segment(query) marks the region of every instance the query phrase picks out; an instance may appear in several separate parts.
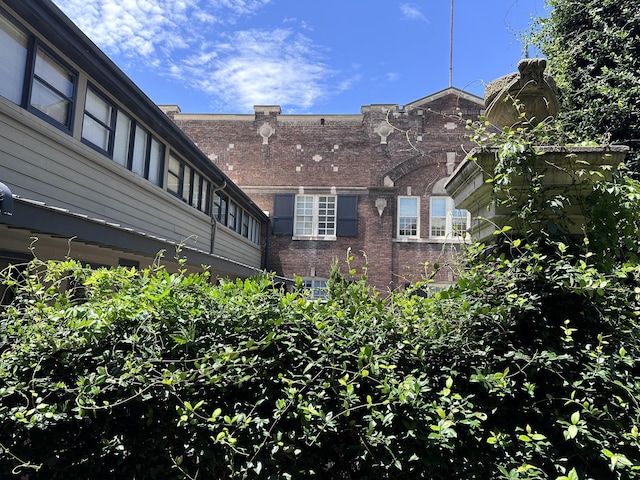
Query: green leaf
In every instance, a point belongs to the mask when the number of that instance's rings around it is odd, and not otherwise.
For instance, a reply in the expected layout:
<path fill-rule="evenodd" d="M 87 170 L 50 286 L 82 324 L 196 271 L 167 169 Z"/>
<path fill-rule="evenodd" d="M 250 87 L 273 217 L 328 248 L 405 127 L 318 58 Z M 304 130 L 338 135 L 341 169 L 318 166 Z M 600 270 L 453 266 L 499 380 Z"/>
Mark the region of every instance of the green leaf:
<path fill-rule="evenodd" d="M 578 433 L 578 427 L 575 425 L 570 425 L 565 432 L 565 437 L 568 439 L 572 439 L 576 437 Z"/>
<path fill-rule="evenodd" d="M 577 425 L 580 419 L 580 414 L 578 410 L 571 415 L 571 422 L 573 425 Z"/>

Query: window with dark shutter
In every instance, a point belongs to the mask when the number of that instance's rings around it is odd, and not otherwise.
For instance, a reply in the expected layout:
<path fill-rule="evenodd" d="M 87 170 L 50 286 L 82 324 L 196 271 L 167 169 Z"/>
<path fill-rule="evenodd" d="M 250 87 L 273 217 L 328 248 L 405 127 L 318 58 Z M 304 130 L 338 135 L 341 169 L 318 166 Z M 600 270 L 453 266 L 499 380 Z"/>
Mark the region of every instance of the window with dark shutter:
<path fill-rule="evenodd" d="M 357 209 L 358 199 L 357 195 L 339 195 L 337 198 L 337 236 L 350 237 L 357 237 L 358 233 L 358 214 Z"/>
<path fill-rule="evenodd" d="M 273 234 L 276 235 L 293 236 L 294 211 L 294 206 L 295 194 L 276 194 L 274 197 L 273 220 Z"/>

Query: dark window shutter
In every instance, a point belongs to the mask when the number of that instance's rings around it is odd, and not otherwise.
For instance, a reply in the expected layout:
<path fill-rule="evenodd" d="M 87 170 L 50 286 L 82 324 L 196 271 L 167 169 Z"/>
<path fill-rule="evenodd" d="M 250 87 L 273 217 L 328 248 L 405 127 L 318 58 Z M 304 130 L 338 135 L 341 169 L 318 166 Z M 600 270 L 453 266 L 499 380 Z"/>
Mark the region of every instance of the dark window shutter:
<path fill-rule="evenodd" d="M 274 197 L 273 220 L 273 235 L 293 236 L 294 209 L 295 194 L 276 194 Z"/>
<path fill-rule="evenodd" d="M 358 213 L 357 209 L 358 199 L 358 195 L 339 195 L 337 199 L 337 228 L 336 235 L 346 237 L 358 237 Z"/>

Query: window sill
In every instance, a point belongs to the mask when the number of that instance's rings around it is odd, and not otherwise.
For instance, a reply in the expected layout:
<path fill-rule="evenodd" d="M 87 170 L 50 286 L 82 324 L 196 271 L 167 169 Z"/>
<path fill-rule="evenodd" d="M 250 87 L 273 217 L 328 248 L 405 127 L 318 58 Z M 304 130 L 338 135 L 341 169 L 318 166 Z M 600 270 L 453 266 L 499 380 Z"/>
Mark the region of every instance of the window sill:
<path fill-rule="evenodd" d="M 430 238 L 408 237 L 404 237 L 394 238 L 392 241 L 395 243 L 423 243 L 446 244 L 457 244 L 470 243 L 470 238 L 468 235 L 466 238 L 458 237 L 438 237 Z"/>
<path fill-rule="evenodd" d="M 292 240 L 297 241 L 310 241 L 308 240 L 315 241 L 336 241 L 338 237 L 334 236 L 294 236 L 293 235 Z"/>

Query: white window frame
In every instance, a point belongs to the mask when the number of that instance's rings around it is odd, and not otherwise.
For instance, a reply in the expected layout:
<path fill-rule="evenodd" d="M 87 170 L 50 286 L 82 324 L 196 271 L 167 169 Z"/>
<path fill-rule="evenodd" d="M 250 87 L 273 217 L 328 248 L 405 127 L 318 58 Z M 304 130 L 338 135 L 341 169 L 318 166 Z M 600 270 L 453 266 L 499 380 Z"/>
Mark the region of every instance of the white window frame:
<path fill-rule="evenodd" d="M 420 197 L 416 196 L 398 196 L 397 213 L 397 238 L 420 238 Z M 415 215 L 402 215 L 402 203 L 407 200 L 411 200 L 415 201 L 415 209 L 416 207 Z M 407 234 L 405 226 L 405 219 L 415 219 L 415 233 Z"/>
<path fill-rule="evenodd" d="M 456 209 L 453 199 L 451 197 L 441 196 L 433 196 L 430 198 L 429 227 L 429 237 L 435 239 L 443 239 L 456 240 L 460 241 L 464 240 L 466 230 L 470 229 L 470 215 L 468 211 L 461 209 Z M 445 202 L 444 229 L 444 234 L 442 235 L 433 233 L 433 231 L 436 226 L 434 222 L 435 218 L 442 219 L 442 215 L 434 216 L 434 201 L 444 201 Z M 458 235 L 454 230 L 455 221 L 454 220 L 456 212 L 466 212 L 466 219 L 465 228 Z"/>
<path fill-rule="evenodd" d="M 295 195 L 294 214 L 294 223 L 293 238 L 307 238 L 332 239 L 336 238 L 337 220 L 337 195 L 305 195 Z"/>
<path fill-rule="evenodd" d="M 328 279 L 313 277 L 308 278 L 303 278 L 302 281 L 304 287 L 308 294 L 307 298 L 310 300 L 322 300 L 326 299 L 327 293 L 327 285 Z"/>

